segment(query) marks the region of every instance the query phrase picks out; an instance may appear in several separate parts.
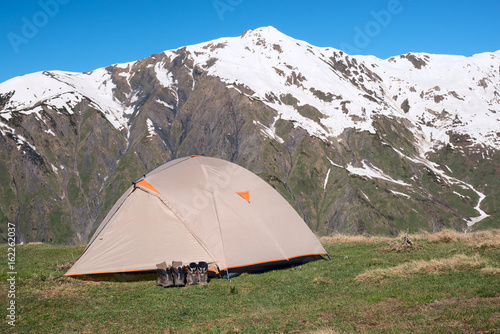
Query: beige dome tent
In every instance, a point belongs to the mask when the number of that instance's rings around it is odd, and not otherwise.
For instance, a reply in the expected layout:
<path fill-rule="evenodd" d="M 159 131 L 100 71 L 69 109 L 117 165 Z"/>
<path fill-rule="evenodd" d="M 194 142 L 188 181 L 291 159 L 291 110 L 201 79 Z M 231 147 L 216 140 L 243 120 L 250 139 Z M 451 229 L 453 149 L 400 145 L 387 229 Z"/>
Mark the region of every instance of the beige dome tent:
<path fill-rule="evenodd" d="M 259 177 L 242 167 L 221 159 L 197 156 L 192 156 L 173 160 L 153 170 L 138 180 L 128 189 L 111 209 L 74 265 L 65 275 L 75 277 L 86 278 L 101 274 L 134 273 L 156 272 L 156 264 L 163 262 L 181 261 L 185 263 L 204 261 L 209 264 L 209 271 L 214 274 L 224 271 L 235 273 L 263 270 L 286 264 L 302 263 L 320 258 L 327 253 L 303 220 L 279 193 Z"/>

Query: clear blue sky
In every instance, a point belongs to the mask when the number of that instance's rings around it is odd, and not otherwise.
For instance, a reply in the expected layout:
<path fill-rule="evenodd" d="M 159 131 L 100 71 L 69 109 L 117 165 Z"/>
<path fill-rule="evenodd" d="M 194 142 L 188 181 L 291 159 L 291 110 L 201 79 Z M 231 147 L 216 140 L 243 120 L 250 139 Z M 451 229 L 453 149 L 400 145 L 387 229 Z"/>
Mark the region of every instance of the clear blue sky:
<path fill-rule="evenodd" d="M 137 60 L 162 51 L 211 40 L 221 37 L 238 36 L 246 30 L 271 25 L 289 36 L 306 41 L 313 45 L 338 48 L 352 54 L 374 55 L 383 58 L 411 52 L 470 55 L 500 49 L 500 0 L 359 0 L 321 0 L 315 1 L 277 0 L 141 0 L 86 1 L 76 0 L 21 0 L 17 1 L 2 1 L 0 13 L 0 82 L 18 75 L 44 70 L 88 71 L 116 63 Z"/>

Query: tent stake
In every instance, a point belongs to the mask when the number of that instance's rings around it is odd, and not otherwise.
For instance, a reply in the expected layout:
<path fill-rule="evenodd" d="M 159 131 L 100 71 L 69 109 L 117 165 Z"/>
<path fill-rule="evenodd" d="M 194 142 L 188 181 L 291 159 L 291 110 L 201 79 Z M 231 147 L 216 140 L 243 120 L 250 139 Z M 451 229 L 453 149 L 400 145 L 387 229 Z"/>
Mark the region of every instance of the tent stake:
<path fill-rule="evenodd" d="M 330 261 L 332 261 L 332 259 L 329 255 L 328 253 L 326 254 Z"/>

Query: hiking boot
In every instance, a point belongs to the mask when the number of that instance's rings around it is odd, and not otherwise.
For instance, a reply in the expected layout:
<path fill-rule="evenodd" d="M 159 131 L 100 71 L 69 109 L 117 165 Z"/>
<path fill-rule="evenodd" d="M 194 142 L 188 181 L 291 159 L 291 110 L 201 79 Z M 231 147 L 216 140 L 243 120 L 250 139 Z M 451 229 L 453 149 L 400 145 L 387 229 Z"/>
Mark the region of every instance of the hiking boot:
<path fill-rule="evenodd" d="M 208 283 L 208 264 L 205 262 L 202 261 L 198 263 L 199 280 L 199 284 L 204 284 Z"/>
<path fill-rule="evenodd" d="M 185 271 L 181 261 L 173 261 L 172 264 L 172 274 L 174 278 L 174 285 L 177 286 L 181 286 L 179 287 L 185 286 Z"/>
<path fill-rule="evenodd" d="M 199 274 L 198 265 L 194 262 L 192 262 L 186 267 L 187 271 L 186 280 L 187 284 L 192 285 L 198 284 L 199 280 Z"/>
<path fill-rule="evenodd" d="M 169 269 L 165 261 L 161 263 L 156 265 L 159 276 L 156 281 L 156 285 L 164 287 L 170 287 L 174 285 L 174 281 L 173 278 L 170 267 Z"/>

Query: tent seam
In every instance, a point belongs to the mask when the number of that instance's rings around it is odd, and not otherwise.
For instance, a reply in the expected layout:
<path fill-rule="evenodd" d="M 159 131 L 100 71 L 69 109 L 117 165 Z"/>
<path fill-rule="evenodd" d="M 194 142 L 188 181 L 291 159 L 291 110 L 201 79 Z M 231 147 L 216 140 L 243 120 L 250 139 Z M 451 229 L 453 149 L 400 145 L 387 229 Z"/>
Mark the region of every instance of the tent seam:
<path fill-rule="evenodd" d="M 146 179 L 149 174 L 167 164 L 172 161 L 168 161 L 155 168 L 154 168 L 143 175 L 131 183 L 134 184 L 134 185 L 144 179 Z M 183 157 L 186 159 L 181 160 L 182 158 L 178 159 L 182 161 L 180 161 L 174 164 L 173 164 L 167 168 L 166 169 L 173 167 L 189 159 L 191 159 L 191 157 Z"/>
<path fill-rule="evenodd" d="M 228 262 L 225 251 L 223 235 L 222 234 L 222 227 L 221 229 L 219 214 L 217 209 L 217 205 L 214 194 L 212 191 L 211 193 L 213 201 L 213 204 L 217 220 L 218 225 L 219 227 L 219 231 L 221 243 L 222 252 L 224 257 L 224 261 L 226 264 L 226 268 L 228 263 Z M 221 270 L 220 268 L 219 271 Z"/>
<path fill-rule="evenodd" d="M 210 258 L 212 259 L 215 264 L 216 262 L 215 258 L 213 255 L 208 249 L 204 243 L 192 229 L 190 228 L 182 214 L 161 194 L 151 193 L 156 196 L 164 203 L 181 222 L 189 232 L 198 242 L 202 247 Z"/>

